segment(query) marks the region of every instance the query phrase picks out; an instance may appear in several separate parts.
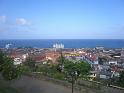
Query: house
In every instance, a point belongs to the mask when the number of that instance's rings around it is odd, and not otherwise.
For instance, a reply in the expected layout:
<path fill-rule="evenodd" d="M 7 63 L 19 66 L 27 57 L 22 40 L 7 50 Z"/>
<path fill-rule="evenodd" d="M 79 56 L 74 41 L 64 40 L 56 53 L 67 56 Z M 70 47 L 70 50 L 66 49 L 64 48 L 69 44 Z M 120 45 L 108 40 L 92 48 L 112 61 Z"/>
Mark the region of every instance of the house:
<path fill-rule="evenodd" d="M 58 62 L 57 61 L 61 54 L 59 52 L 51 51 L 50 52 L 46 52 L 45 55 L 45 60 L 51 60 L 52 64 L 57 64 Z"/>
<path fill-rule="evenodd" d="M 17 65 L 22 64 L 22 59 L 20 58 L 14 58 L 14 65 Z"/>
<path fill-rule="evenodd" d="M 35 62 L 40 62 L 44 61 L 46 56 L 45 55 L 44 53 L 33 53 L 35 54 L 30 54 L 29 57 L 33 59 L 31 60 L 35 60 Z"/>
<path fill-rule="evenodd" d="M 28 54 L 16 53 L 12 54 L 8 56 L 13 59 L 14 64 L 16 65 L 20 64 L 25 61 L 28 56 Z"/>
<path fill-rule="evenodd" d="M 112 74 L 112 72 L 103 70 L 99 73 L 99 78 L 102 79 L 110 79 Z"/>
<path fill-rule="evenodd" d="M 108 62 L 110 64 L 117 65 L 117 61 L 112 61 L 112 60 Z"/>

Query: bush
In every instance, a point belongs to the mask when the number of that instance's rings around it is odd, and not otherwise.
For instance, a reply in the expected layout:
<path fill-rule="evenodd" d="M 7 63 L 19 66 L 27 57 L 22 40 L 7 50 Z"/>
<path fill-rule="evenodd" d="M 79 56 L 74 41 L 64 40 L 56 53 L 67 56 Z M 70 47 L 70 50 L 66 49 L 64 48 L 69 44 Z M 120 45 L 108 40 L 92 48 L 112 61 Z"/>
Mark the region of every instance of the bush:
<path fill-rule="evenodd" d="M 1 72 L 3 77 L 5 78 L 3 79 L 10 80 L 15 79 L 19 77 L 21 74 L 20 70 L 19 69 L 17 65 L 16 67 L 13 63 L 13 60 L 6 55 L 4 54 L 0 51 L 0 72 Z"/>
<path fill-rule="evenodd" d="M 53 78 L 61 80 L 64 80 L 65 79 L 65 75 L 62 73 L 57 72 L 57 74 L 56 72 L 53 76 Z"/>

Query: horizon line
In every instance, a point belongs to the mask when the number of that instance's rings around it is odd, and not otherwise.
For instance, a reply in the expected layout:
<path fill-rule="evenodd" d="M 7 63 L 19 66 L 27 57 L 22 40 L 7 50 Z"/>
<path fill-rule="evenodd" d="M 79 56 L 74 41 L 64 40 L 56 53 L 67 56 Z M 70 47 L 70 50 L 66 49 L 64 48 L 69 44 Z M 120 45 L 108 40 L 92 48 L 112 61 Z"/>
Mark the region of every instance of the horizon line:
<path fill-rule="evenodd" d="M 119 38 L 115 39 L 117 38 L 113 39 L 109 39 L 105 38 L 105 39 L 104 38 L 98 39 L 75 39 L 73 38 L 67 39 L 66 38 L 64 39 L 59 38 L 61 39 L 51 39 L 51 40 L 124 40 L 124 39 L 117 39 Z M 45 39 L 23 39 L 19 38 L 21 39 L 0 39 L 1 40 L 50 40 L 48 37 L 48 39 L 43 38 Z"/>

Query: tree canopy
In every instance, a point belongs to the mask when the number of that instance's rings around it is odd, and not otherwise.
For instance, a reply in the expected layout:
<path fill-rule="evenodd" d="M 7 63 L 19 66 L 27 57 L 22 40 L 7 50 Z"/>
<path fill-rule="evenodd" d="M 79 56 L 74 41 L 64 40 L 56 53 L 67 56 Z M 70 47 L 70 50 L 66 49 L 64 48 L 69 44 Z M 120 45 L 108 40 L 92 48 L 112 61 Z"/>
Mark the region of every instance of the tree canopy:
<path fill-rule="evenodd" d="M 34 59 L 33 61 L 33 59 L 29 57 L 29 59 L 28 57 L 24 63 L 24 65 L 28 67 L 31 71 L 34 71 L 35 69 L 35 63 L 36 63 Z"/>
<path fill-rule="evenodd" d="M 16 67 L 13 63 L 13 60 L 6 55 L 2 52 L 0 50 L 0 71 L 2 75 L 4 78 L 4 79 L 9 80 L 15 79 L 19 77 L 20 75 L 20 70 L 19 70 L 17 65 Z"/>
<path fill-rule="evenodd" d="M 124 87 L 124 72 L 123 70 L 120 74 L 119 83 L 120 86 Z"/>
<path fill-rule="evenodd" d="M 88 75 L 89 72 L 91 68 L 89 64 L 82 61 L 73 62 L 68 60 L 68 62 L 67 60 L 65 64 L 64 62 L 64 71 L 69 74 L 71 74 L 73 71 L 75 73 L 77 77 L 83 77 L 87 75 Z"/>

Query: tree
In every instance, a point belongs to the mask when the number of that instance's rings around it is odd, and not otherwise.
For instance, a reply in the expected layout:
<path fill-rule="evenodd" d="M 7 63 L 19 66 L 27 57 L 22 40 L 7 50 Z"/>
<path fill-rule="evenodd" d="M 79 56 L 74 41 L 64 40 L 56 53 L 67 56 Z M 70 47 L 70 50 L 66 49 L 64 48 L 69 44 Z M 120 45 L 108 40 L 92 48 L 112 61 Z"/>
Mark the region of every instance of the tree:
<path fill-rule="evenodd" d="M 1 72 L 3 77 L 5 78 L 3 79 L 10 80 L 15 79 L 19 77 L 20 75 L 20 70 L 18 70 L 18 67 L 13 64 L 13 60 L 0 51 L 0 72 Z"/>
<path fill-rule="evenodd" d="M 119 85 L 123 87 L 124 87 L 124 72 L 123 70 L 120 74 L 119 81 Z"/>
<path fill-rule="evenodd" d="M 88 75 L 91 68 L 91 66 L 87 63 L 82 61 L 78 61 L 80 62 L 76 63 L 76 68 L 78 76 L 79 78 L 79 76 L 84 77 L 86 77 Z"/>
<path fill-rule="evenodd" d="M 82 77 L 87 76 L 90 70 L 90 68 L 91 68 L 89 64 L 82 61 L 73 62 L 68 60 L 66 60 L 66 62 L 64 64 L 64 70 L 67 75 L 67 77 L 71 77 L 72 87 L 72 93 L 73 93 L 73 86 L 75 79 L 76 81 L 78 77 L 79 79 L 80 75 Z"/>
<path fill-rule="evenodd" d="M 28 67 L 31 71 L 34 71 L 35 69 L 35 63 L 36 63 L 34 59 L 33 61 L 33 59 L 29 57 L 29 59 L 28 57 L 24 63 L 24 65 Z"/>
<path fill-rule="evenodd" d="M 1 50 L 0 53 L 0 72 L 2 70 L 2 66 L 5 62 L 7 57 Z"/>
<path fill-rule="evenodd" d="M 58 65 L 58 70 L 61 72 L 65 71 L 64 70 L 64 66 L 63 68 L 65 61 L 65 59 L 62 53 L 62 49 L 61 51 L 61 55 L 58 59 L 59 64 Z"/>
<path fill-rule="evenodd" d="M 76 73 L 76 77 L 78 78 L 79 77 L 83 77 L 88 75 L 91 68 L 89 64 L 82 61 L 74 62 L 72 62 L 68 60 L 67 62 L 66 60 L 66 63 L 64 65 L 65 72 L 69 74 L 69 73 L 73 72 L 72 71 Z"/>

